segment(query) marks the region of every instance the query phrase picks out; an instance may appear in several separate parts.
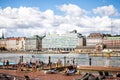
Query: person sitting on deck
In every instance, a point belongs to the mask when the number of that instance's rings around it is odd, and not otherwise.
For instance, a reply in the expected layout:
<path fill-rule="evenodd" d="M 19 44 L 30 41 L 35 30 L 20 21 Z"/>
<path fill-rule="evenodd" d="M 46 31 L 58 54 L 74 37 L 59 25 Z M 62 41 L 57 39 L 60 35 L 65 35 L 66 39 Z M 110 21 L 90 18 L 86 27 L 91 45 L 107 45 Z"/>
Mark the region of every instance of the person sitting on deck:
<path fill-rule="evenodd" d="M 64 74 L 67 75 L 73 75 L 77 72 L 76 68 L 71 69 L 67 68 L 66 67 Z"/>
<path fill-rule="evenodd" d="M 25 80 L 32 80 L 28 77 L 30 76 L 25 75 L 24 78 L 25 76 Z"/>
<path fill-rule="evenodd" d="M 120 78 L 120 73 L 117 72 L 116 74 L 117 75 L 115 76 Z"/>
<path fill-rule="evenodd" d="M 103 72 L 102 71 L 98 71 L 99 74 L 98 79 L 100 80 L 105 79 L 105 76 Z"/>

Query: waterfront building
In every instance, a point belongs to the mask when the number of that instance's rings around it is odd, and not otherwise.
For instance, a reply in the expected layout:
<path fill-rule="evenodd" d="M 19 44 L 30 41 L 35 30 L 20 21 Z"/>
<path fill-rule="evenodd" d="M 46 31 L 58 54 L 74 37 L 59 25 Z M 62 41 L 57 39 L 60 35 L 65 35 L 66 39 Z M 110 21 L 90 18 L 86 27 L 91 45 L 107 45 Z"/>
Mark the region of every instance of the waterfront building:
<path fill-rule="evenodd" d="M 99 33 L 91 33 L 87 36 L 86 41 L 86 46 L 77 46 L 75 50 L 78 52 L 76 53 L 97 53 L 102 51 L 104 46 L 103 43 L 103 39 L 104 35 Z"/>
<path fill-rule="evenodd" d="M 28 51 L 41 51 L 42 49 L 42 37 L 41 37 L 37 35 L 34 35 L 36 36 L 30 37 L 25 38 L 25 50 Z"/>
<path fill-rule="evenodd" d="M 25 41 L 24 37 L 18 37 L 14 38 L 16 37 L 10 37 L 12 38 L 7 38 L 6 45 L 8 46 L 6 48 L 11 51 L 21 51 L 25 50 L 25 44 L 24 46 L 25 42 Z"/>
<path fill-rule="evenodd" d="M 102 43 L 104 35 L 103 37 L 103 34 L 97 33 L 91 33 L 87 36 L 86 40 L 86 44 L 87 46 L 91 46 L 95 47 L 97 44 Z"/>
<path fill-rule="evenodd" d="M 108 37 L 104 37 L 103 40 L 103 44 L 105 45 L 106 49 L 112 49 L 114 51 L 120 51 L 120 36 L 112 36 Z"/>
<path fill-rule="evenodd" d="M 0 48 L 2 48 L 6 49 L 6 43 L 7 39 L 5 37 L 4 39 L 4 34 L 2 30 L 2 34 L 0 38 Z"/>
<path fill-rule="evenodd" d="M 0 41 L 0 48 L 4 48 L 2 47 L 6 48 L 6 45 L 7 39 L 3 38 L 5 39 L 1 38 Z"/>
<path fill-rule="evenodd" d="M 70 52 L 71 51 L 75 51 L 73 50 L 77 47 L 75 46 L 81 46 L 85 45 L 84 41 L 85 41 L 82 35 L 78 33 L 75 31 L 73 32 L 68 33 L 64 34 L 59 35 L 61 34 L 51 34 L 45 35 L 47 36 L 43 38 L 42 41 L 42 46 L 43 50 L 54 51 L 62 52 L 66 51 Z"/>

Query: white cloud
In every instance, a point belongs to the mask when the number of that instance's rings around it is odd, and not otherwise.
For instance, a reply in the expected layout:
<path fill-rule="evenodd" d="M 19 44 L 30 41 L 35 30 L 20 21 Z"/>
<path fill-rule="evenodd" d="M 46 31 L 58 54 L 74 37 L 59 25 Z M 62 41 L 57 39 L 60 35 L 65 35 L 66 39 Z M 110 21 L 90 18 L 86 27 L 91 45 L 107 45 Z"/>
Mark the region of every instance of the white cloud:
<path fill-rule="evenodd" d="M 76 16 L 82 16 L 82 15 L 87 13 L 87 11 L 83 9 L 82 10 L 79 6 L 72 4 L 67 4 L 69 5 L 65 4 L 61 6 L 59 6 L 59 8 L 60 10 L 65 12 L 67 14 L 65 15 Z"/>
<path fill-rule="evenodd" d="M 37 8 L 31 7 L 23 7 L 15 8 L 7 7 L 3 9 L 0 9 L 0 29 L 4 29 L 5 33 L 5 35 L 10 37 L 11 36 L 30 36 L 38 34 L 38 35 L 42 33 L 63 33 L 74 30 L 75 29 L 79 32 L 83 34 L 88 34 L 92 32 L 103 32 L 110 33 L 111 25 L 111 18 L 107 15 L 111 15 L 115 13 L 109 13 L 110 14 L 104 13 L 108 16 L 93 16 L 91 17 L 86 14 L 87 12 L 87 11 L 83 9 L 76 5 L 72 4 L 65 4 L 60 6 L 59 7 L 60 10 L 65 12 L 65 15 L 55 15 L 54 11 L 49 9 L 45 11 L 41 11 Z M 118 30 L 117 28 L 120 26 L 120 19 L 113 19 L 112 23 L 113 23 L 114 28 Z M 95 9 L 93 10 L 97 10 L 99 9 Z M 106 11 L 109 12 L 109 11 L 110 10 Z M 117 30 L 116 32 L 118 33 Z M 112 11 L 114 12 L 114 10 Z"/>
<path fill-rule="evenodd" d="M 112 5 L 108 5 L 108 6 L 97 7 L 96 9 L 93 9 L 93 11 L 95 14 L 99 14 L 103 16 L 116 16 L 120 14 L 118 13 L 117 9 L 114 9 L 116 8 Z"/>

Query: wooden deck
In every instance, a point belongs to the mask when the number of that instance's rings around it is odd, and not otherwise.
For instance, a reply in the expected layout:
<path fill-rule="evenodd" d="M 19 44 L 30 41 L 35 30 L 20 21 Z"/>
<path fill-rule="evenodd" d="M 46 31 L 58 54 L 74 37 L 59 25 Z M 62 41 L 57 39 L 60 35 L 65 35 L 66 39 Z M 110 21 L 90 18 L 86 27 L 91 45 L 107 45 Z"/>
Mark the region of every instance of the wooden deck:
<path fill-rule="evenodd" d="M 103 71 L 116 72 L 120 72 L 120 67 L 109 67 L 97 66 L 81 66 L 77 67 L 77 68 L 84 71 L 86 70 L 87 71 Z"/>

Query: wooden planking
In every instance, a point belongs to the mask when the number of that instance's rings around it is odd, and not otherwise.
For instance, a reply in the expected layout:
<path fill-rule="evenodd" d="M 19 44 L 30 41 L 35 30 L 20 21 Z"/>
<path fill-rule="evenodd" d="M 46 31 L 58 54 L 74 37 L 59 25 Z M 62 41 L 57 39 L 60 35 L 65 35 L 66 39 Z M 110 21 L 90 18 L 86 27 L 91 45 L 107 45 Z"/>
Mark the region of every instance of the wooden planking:
<path fill-rule="evenodd" d="M 96 71 L 105 71 L 116 72 L 120 72 L 120 67 L 110 67 L 98 66 L 78 66 L 80 67 L 76 67 L 81 70 Z"/>

